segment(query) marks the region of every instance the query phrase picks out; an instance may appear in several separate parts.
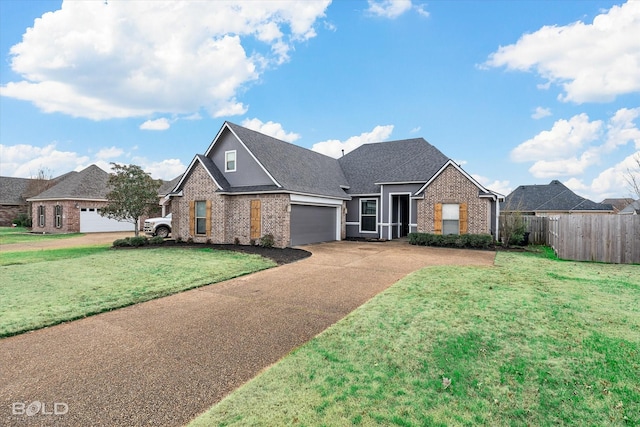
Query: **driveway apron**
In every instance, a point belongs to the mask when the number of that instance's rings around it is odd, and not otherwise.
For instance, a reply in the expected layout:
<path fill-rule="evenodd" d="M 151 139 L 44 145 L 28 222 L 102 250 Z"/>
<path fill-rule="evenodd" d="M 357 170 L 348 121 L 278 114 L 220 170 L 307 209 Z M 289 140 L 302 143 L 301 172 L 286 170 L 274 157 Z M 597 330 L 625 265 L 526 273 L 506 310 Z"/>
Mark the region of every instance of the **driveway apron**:
<path fill-rule="evenodd" d="M 338 242 L 305 246 L 314 255 L 301 261 L 216 284 L 60 325 L 0 340 L 0 422 L 10 425 L 132 426 L 137 425 L 177 426 L 185 424 L 239 386 L 410 272 L 429 265 L 493 265 L 495 252 L 416 247 L 396 241 L 380 243 Z"/>

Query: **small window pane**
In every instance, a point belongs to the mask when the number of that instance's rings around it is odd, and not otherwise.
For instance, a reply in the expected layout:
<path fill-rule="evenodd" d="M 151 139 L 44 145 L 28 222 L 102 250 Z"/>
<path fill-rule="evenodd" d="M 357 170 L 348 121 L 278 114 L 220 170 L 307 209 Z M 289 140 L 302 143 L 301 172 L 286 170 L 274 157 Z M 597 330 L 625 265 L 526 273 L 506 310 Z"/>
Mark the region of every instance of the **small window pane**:
<path fill-rule="evenodd" d="M 443 220 L 443 233 L 444 235 L 451 234 L 459 234 L 459 221 L 457 220 Z"/>
<path fill-rule="evenodd" d="M 205 217 L 206 215 L 206 202 L 202 201 L 198 201 L 197 203 L 196 201 L 196 217 Z"/>
<path fill-rule="evenodd" d="M 458 220 L 459 218 L 459 205 L 457 204 L 443 204 L 442 211 L 442 218 L 445 220 Z"/>
<path fill-rule="evenodd" d="M 228 151 L 226 152 L 225 153 L 225 170 L 229 172 L 230 171 L 235 171 L 236 169 L 236 152 L 234 151 Z"/>
<path fill-rule="evenodd" d="M 375 200 L 368 200 L 362 202 L 362 214 L 365 215 L 375 215 L 376 213 L 376 206 L 377 204 Z"/>
<path fill-rule="evenodd" d="M 363 215 L 361 224 L 362 230 L 363 231 L 376 231 L 376 217 L 374 216 L 364 216 Z"/>
<path fill-rule="evenodd" d="M 206 218 L 197 218 L 196 221 L 196 234 L 206 234 Z"/>

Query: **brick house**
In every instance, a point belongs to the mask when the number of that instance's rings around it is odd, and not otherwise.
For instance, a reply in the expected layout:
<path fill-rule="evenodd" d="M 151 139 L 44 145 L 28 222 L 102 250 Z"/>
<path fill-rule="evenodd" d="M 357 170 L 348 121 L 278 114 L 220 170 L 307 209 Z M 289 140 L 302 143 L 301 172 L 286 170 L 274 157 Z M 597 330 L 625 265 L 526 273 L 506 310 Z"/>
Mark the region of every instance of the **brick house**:
<path fill-rule="evenodd" d="M 350 238 L 395 239 L 416 231 L 447 234 L 484 233 L 497 237 L 500 195 L 485 188 L 454 162 L 422 138 L 363 145 L 338 160 L 248 129 L 226 121 L 205 153 L 196 155 L 170 195 L 173 214 L 173 237 L 200 242 L 249 244 L 267 234 L 274 236 L 276 246 L 283 247 Z"/>
<path fill-rule="evenodd" d="M 129 222 L 123 222 L 103 217 L 99 213 L 101 208 L 107 205 L 108 182 L 109 174 L 94 164 L 81 171 L 67 174 L 53 186 L 35 196 L 28 198 L 27 201 L 31 202 L 32 232 L 57 233 L 130 231 L 134 231 L 134 224 Z"/>

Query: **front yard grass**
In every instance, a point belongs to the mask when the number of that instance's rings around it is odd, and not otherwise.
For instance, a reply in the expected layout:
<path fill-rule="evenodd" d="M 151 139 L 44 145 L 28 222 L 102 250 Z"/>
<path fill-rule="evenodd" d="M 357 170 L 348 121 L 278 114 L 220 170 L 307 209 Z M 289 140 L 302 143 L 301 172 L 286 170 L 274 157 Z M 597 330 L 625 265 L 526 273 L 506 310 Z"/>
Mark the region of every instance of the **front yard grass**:
<path fill-rule="evenodd" d="M 43 234 L 31 233 L 29 229 L 22 227 L 0 227 L 0 244 L 5 244 L 20 243 L 44 240 L 59 239 L 63 239 L 83 235 L 80 233 L 56 234 Z"/>
<path fill-rule="evenodd" d="M 640 266 L 567 262 L 525 253 L 497 253 L 496 267 L 430 267 L 411 274 L 245 385 L 189 425 L 194 426 L 262 425 L 339 426 L 349 425 L 462 426 L 640 425 Z"/>
<path fill-rule="evenodd" d="M 275 266 L 274 262 L 260 256 L 208 249 L 163 248 L 138 250 L 110 250 L 106 247 L 91 247 L 38 251 L 4 252 L 0 255 L 0 337 L 8 336 L 172 294 L 192 288 L 225 280 Z"/>

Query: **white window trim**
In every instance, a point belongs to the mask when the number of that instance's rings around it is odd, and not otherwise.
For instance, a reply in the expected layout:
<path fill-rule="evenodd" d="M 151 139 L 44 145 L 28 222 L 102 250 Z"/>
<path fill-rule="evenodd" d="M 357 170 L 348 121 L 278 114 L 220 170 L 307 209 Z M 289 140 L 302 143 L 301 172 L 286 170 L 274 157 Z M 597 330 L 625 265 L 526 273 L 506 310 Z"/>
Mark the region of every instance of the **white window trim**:
<path fill-rule="evenodd" d="M 379 217 L 378 219 L 379 211 L 379 202 L 377 198 L 363 198 L 359 200 L 359 233 L 378 234 L 379 230 L 379 223 L 378 225 Z M 376 205 L 375 222 L 376 227 L 375 231 L 365 230 L 362 229 L 362 203 L 366 201 L 375 201 Z"/>
<path fill-rule="evenodd" d="M 229 151 L 225 151 L 225 172 L 235 172 L 237 169 L 237 150 L 227 150 Z M 228 156 L 233 153 L 233 158 L 234 168 L 229 170 L 228 166 L 228 162 L 229 164 Z"/>

